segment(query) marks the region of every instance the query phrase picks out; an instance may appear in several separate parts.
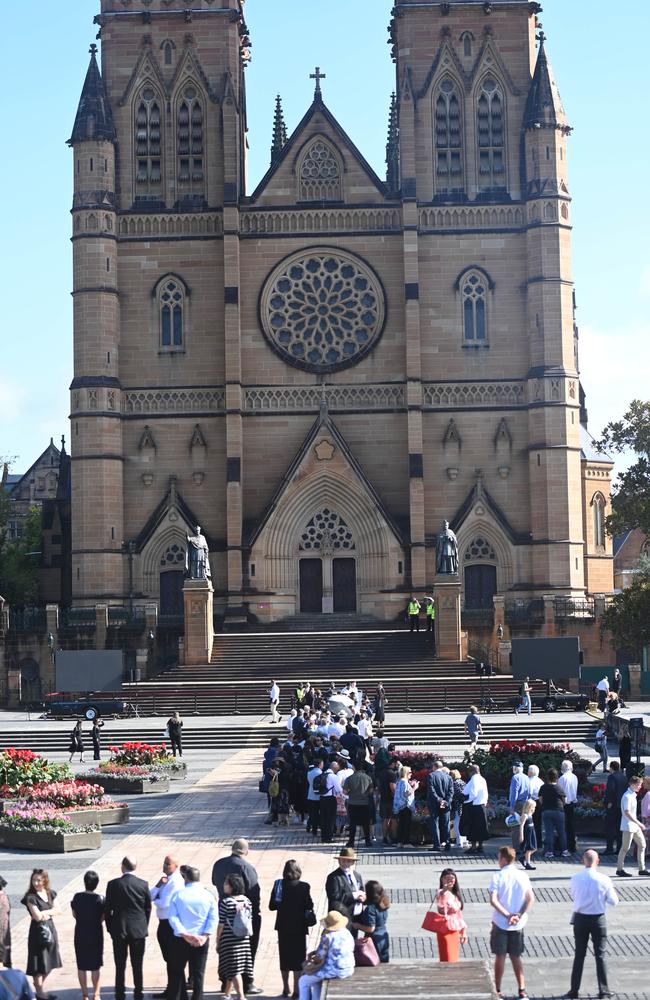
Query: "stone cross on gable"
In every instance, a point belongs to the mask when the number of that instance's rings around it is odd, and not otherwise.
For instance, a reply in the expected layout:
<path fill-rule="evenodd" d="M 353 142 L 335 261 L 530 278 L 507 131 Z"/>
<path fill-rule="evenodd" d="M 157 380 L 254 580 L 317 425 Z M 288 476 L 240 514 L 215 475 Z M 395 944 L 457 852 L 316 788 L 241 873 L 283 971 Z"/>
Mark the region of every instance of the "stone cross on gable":
<path fill-rule="evenodd" d="M 316 80 L 315 87 L 315 97 L 322 96 L 320 81 L 326 79 L 326 74 L 320 72 L 320 67 L 316 66 L 315 73 L 310 74 L 310 79 Z"/>

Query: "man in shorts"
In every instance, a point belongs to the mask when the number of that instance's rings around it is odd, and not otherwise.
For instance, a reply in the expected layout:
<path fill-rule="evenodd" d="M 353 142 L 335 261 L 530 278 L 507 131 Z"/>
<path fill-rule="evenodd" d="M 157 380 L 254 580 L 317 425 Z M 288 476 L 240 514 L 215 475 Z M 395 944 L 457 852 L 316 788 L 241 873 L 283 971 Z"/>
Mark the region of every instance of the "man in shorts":
<path fill-rule="evenodd" d="M 534 902 L 534 896 L 528 876 L 515 868 L 516 852 L 512 847 L 500 847 L 498 854 L 499 872 L 494 875 L 489 885 L 490 903 L 493 909 L 491 935 L 490 940 L 491 950 L 495 957 L 494 974 L 497 997 L 502 997 L 501 988 L 507 954 L 510 958 L 511 963 L 517 981 L 519 998 L 527 998 L 522 957 L 525 949 L 524 928 L 528 918 L 528 911 Z"/>
<path fill-rule="evenodd" d="M 380 799 L 379 807 L 382 826 L 383 846 L 391 846 L 391 826 L 393 815 L 393 800 L 396 783 L 399 779 L 399 760 L 391 759 L 387 768 L 381 771 L 377 777 L 377 783 Z"/>

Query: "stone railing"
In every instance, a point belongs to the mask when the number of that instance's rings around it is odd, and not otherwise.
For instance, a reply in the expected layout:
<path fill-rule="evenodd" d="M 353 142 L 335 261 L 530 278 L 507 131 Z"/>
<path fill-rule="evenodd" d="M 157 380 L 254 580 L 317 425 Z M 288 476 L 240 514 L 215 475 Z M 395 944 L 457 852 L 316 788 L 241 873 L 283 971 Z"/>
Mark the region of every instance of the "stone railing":
<path fill-rule="evenodd" d="M 327 235 L 344 232 L 360 232 L 399 231 L 401 227 L 401 213 L 399 209 L 378 207 L 361 209 L 333 208 L 291 211 L 286 209 L 275 211 L 242 211 L 239 229 L 242 235 L 287 234 L 321 233 Z"/>
<path fill-rule="evenodd" d="M 504 405 L 523 405 L 526 401 L 526 383 L 522 381 L 510 381 L 506 382 L 462 382 L 456 383 L 448 382 L 426 383 L 423 386 L 424 404 L 425 408 L 469 407 L 476 406 L 500 407 Z"/>
<path fill-rule="evenodd" d="M 517 206 L 471 205 L 461 206 L 432 206 L 419 208 L 419 224 L 421 230 L 465 229 L 520 228 L 525 222 L 522 208 Z"/>
<path fill-rule="evenodd" d="M 380 384 L 374 385 L 328 386 L 257 387 L 244 389 L 244 410 L 252 412 L 286 412 L 307 410 L 312 411 L 318 410 L 324 397 L 330 410 L 399 409 L 405 406 L 405 392 L 403 384 Z"/>
<path fill-rule="evenodd" d="M 223 221 L 220 213 L 180 213 L 158 214 L 150 214 L 130 215 L 120 217 L 118 224 L 118 237 L 121 239 L 166 236 L 219 235 L 223 230 Z"/>

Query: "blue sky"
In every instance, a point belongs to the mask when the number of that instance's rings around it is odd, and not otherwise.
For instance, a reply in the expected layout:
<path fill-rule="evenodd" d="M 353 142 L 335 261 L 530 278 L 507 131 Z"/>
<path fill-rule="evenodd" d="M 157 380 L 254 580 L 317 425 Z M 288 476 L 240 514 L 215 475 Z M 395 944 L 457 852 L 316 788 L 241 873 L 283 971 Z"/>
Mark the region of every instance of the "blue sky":
<path fill-rule="evenodd" d="M 70 242 L 71 154 L 66 146 L 95 34 L 92 19 L 99 5 L 92 0 L 72 0 L 53 6 L 50 0 L 10 4 L 5 0 L 0 38 L 0 88 L 0 124 L 5 154 L 0 160 L 0 189 L 4 192 L 3 257 L 4 294 L 0 338 L 0 455 L 16 455 L 15 470 L 26 469 L 53 436 L 67 435 L 68 391 L 72 368 L 71 251 Z M 647 245 L 649 143 L 645 107 L 648 68 L 645 48 L 650 26 L 650 5 L 644 0 L 613 4 L 608 0 L 545 0 L 542 19 L 548 39 L 547 46 L 574 132 L 570 145 L 570 179 L 574 202 L 574 252 L 583 381 L 587 392 L 592 434 L 597 434 L 607 421 L 621 415 L 630 398 L 647 397 L 650 368 L 650 252 Z M 318 63 L 327 74 L 323 87 L 326 102 L 378 173 L 383 176 L 388 99 L 395 83 L 386 38 L 392 0 L 246 0 L 247 20 L 253 37 L 253 61 L 247 71 L 250 136 L 250 191 L 268 167 L 274 96 L 281 92 L 290 131 L 310 104 L 313 89 L 309 74 Z"/>

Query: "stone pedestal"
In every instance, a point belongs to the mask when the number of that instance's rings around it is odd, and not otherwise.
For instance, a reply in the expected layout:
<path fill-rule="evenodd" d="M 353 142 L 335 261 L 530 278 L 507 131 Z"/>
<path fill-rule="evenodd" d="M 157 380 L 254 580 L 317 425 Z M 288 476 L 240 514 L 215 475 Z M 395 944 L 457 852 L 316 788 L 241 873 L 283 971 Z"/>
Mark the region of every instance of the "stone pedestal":
<path fill-rule="evenodd" d="M 189 665 L 205 664 L 210 663 L 214 637 L 213 616 L 213 587 L 210 580 L 187 580 L 183 587 L 185 628 L 184 645 L 184 662 Z"/>
<path fill-rule="evenodd" d="M 436 618 L 436 646 L 438 659 L 458 661 L 462 660 L 461 625 L 461 589 L 459 575 L 445 575 L 436 577 L 434 584 L 434 597 L 437 611 Z"/>

